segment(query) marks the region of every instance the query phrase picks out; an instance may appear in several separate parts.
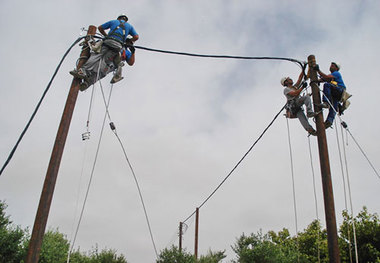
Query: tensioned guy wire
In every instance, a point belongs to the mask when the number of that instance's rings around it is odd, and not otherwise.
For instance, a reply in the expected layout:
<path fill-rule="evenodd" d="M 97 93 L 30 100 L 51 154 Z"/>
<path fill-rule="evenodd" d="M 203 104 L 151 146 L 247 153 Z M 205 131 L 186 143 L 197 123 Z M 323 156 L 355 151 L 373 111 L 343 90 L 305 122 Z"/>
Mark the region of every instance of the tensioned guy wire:
<path fill-rule="evenodd" d="M 224 179 L 221 182 L 212 192 L 198 207 L 200 209 L 216 192 L 225 182 L 231 175 L 246 157 L 251 151 L 263 136 L 271 126 L 283 110 L 285 108 L 285 104 L 281 109 L 275 116 L 269 124 L 264 130 L 258 138 L 243 156 L 237 163 Z M 195 210 L 193 213 L 189 215 L 186 219 L 182 221 L 184 223 L 193 216 L 196 212 Z"/>

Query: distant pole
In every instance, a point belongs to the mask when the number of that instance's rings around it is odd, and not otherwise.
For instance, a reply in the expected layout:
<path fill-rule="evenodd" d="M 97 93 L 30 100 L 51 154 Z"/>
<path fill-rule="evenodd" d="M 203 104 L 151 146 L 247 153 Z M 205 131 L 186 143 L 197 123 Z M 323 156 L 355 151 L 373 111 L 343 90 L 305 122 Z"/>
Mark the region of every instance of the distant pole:
<path fill-rule="evenodd" d="M 182 231 L 183 227 L 183 223 L 181 222 L 180 221 L 179 228 L 179 251 L 182 252 L 182 237 L 183 229 Z"/>
<path fill-rule="evenodd" d="M 334 200 L 329 159 L 326 135 L 322 112 L 316 116 L 316 121 L 317 135 L 319 151 L 320 165 L 322 180 L 324 199 L 325 213 L 327 233 L 328 243 L 328 247 L 330 263 L 340 263 L 340 256 L 338 244 L 338 240 L 336 220 L 334 204 Z M 316 60 L 314 55 L 309 55 L 308 60 L 309 70 L 314 104 L 320 104 L 321 100 L 319 88 L 317 82 L 318 79 L 317 72 L 313 69 L 316 64 Z M 321 109 L 318 105 L 314 105 L 315 112 L 321 111 Z"/>
<path fill-rule="evenodd" d="M 194 252 L 194 256 L 197 261 L 198 257 L 198 240 L 199 224 L 199 208 L 196 208 L 196 214 L 195 231 L 195 241 Z"/>
<path fill-rule="evenodd" d="M 55 186 L 59 168 L 61 160 L 73 113 L 79 90 L 80 79 L 74 78 L 72 82 L 63 113 L 56 137 L 44 183 L 36 216 L 30 241 L 25 263 L 38 263 L 42 243 L 45 231 Z M 78 67 L 79 68 L 86 62 L 90 52 L 88 46 L 84 45 L 81 52 Z M 87 35 L 95 35 L 97 27 L 90 25 L 88 29 Z M 88 39 L 84 40 L 87 42 Z"/>

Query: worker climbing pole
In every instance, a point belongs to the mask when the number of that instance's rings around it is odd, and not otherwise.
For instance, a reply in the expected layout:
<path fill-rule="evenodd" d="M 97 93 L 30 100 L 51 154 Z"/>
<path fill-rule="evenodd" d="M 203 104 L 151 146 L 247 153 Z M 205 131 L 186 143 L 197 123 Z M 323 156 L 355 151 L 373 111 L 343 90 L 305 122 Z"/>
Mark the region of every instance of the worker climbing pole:
<path fill-rule="evenodd" d="M 79 90 L 80 79 L 74 78 L 72 82 L 60 124 L 57 134 L 44 183 L 36 216 L 25 262 L 28 263 L 38 263 L 42 243 L 48 218 L 51 203 L 60 164 L 73 113 Z M 86 61 L 89 55 L 89 50 L 87 42 L 90 40 L 91 36 L 94 36 L 96 32 L 96 27 L 91 25 L 88 29 L 87 36 L 82 46 L 82 51 L 80 55 L 80 59 L 77 67 L 80 68 Z"/>
<path fill-rule="evenodd" d="M 325 214 L 328 242 L 329 262 L 332 263 L 339 263 L 340 259 L 336 221 L 334 202 L 331 174 L 325 128 L 323 118 L 323 114 L 321 111 L 321 99 L 318 84 L 318 78 L 316 68 L 316 60 L 314 55 L 310 55 L 308 59 L 310 83 L 312 88 L 313 101 L 315 106 L 314 111 L 320 113 L 316 115 L 315 119 L 316 121 L 317 135 L 319 151 L 320 165 L 322 180 L 324 198 Z"/>

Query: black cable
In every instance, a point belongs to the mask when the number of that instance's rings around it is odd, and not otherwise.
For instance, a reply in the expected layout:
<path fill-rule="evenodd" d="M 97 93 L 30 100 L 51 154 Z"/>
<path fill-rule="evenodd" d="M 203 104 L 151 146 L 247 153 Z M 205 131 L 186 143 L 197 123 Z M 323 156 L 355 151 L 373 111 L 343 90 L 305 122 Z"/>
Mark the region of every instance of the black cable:
<path fill-rule="evenodd" d="M 76 40 L 74 42 L 65 53 L 62 58 L 57 67 L 42 96 L 24 129 L 21 134 L 15 145 L 11 151 L 8 157 L 0 171 L 0 176 L 12 158 L 18 146 L 29 127 L 37 112 L 50 87 L 64 60 L 73 47 L 82 39 L 86 37 L 84 36 L 80 37 Z"/>
<path fill-rule="evenodd" d="M 243 156 L 237 163 L 224 179 L 222 181 L 206 199 L 202 202 L 200 206 L 198 206 L 199 209 L 209 200 L 224 183 L 231 175 L 245 158 L 259 141 L 281 113 L 285 107 L 285 104 L 281 109 L 275 116 L 269 124 L 264 130 L 258 138 Z M 183 221 L 182 222 L 184 223 L 189 219 L 195 214 L 195 211 L 190 215 Z"/>
<path fill-rule="evenodd" d="M 172 51 L 156 49 L 146 47 L 138 46 L 133 46 L 136 48 L 149 51 L 162 53 L 180 55 L 197 57 L 210 58 L 234 59 L 257 60 L 281 60 L 293 62 L 299 64 L 303 69 L 304 67 L 304 63 L 298 60 L 291 58 L 277 57 L 273 57 L 265 56 L 267 57 L 251 56 L 241 56 L 221 55 L 215 55 L 199 54 L 183 52 Z"/>

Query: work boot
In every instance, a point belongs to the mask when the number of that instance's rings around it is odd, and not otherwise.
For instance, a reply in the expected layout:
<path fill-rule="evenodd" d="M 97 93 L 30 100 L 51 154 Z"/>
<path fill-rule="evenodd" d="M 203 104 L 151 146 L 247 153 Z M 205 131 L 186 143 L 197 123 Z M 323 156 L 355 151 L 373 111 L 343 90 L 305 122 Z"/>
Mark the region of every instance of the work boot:
<path fill-rule="evenodd" d="M 350 94 L 345 90 L 343 90 L 341 100 L 342 103 L 346 102 L 352 95 Z"/>
<path fill-rule="evenodd" d="M 316 130 L 312 129 L 314 128 L 309 128 L 307 131 L 309 134 L 310 135 L 316 136 L 317 134 Z"/>
<path fill-rule="evenodd" d="M 122 80 L 124 77 L 115 75 L 115 77 L 114 75 L 110 82 L 112 84 L 116 83 Z"/>
<path fill-rule="evenodd" d="M 124 65 L 124 63 L 122 62 L 120 62 L 116 71 L 116 72 L 111 80 L 111 82 L 109 83 L 113 84 L 117 82 L 118 82 L 123 79 L 122 74 L 122 68 Z"/>
<path fill-rule="evenodd" d="M 332 126 L 332 122 L 326 120 L 324 123 L 325 129 L 327 129 Z"/>
<path fill-rule="evenodd" d="M 83 69 L 81 67 L 80 69 L 76 70 L 78 69 L 75 69 L 71 71 L 70 72 L 71 75 L 80 79 L 86 79 L 87 77 L 87 76 Z"/>
<path fill-rule="evenodd" d="M 344 103 L 340 104 L 339 104 L 338 108 L 339 112 L 339 115 L 343 115 L 343 113 L 350 105 L 350 101 L 346 100 Z"/>
<path fill-rule="evenodd" d="M 88 83 L 85 81 L 84 81 L 80 83 L 79 90 L 83 92 L 84 91 L 89 87 Z"/>
<path fill-rule="evenodd" d="M 322 102 L 324 103 L 316 104 L 316 105 L 322 108 L 326 108 L 327 109 L 331 106 L 326 102 Z"/>
<path fill-rule="evenodd" d="M 310 118 L 315 117 L 317 114 L 315 112 L 311 111 L 312 112 L 307 112 L 307 117 Z"/>

